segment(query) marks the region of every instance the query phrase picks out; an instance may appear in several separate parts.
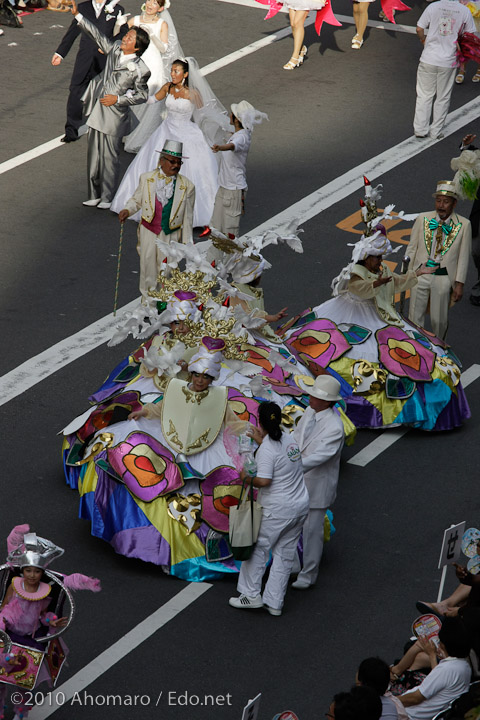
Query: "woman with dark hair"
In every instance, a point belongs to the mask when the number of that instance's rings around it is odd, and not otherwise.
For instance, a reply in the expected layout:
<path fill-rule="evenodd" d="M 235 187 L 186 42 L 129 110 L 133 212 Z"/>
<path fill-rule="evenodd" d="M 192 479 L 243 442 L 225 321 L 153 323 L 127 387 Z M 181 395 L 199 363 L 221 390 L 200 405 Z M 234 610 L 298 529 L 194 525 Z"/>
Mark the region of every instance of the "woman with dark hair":
<path fill-rule="evenodd" d="M 171 70 L 171 80 L 146 101 L 151 104 L 160 101 L 165 101 L 166 116 L 158 127 L 143 144 L 135 158 L 127 170 L 114 199 L 111 210 L 118 213 L 125 207 L 125 203 L 134 193 L 138 185 L 141 174 L 155 169 L 158 165 L 161 150 L 167 139 L 182 142 L 184 154 L 181 171 L 195 186 L 194 226 L 206 226 L 210 221 L 218 185 L 218 169 L 216 157 L 211 151 L 211 145 L 218 140 L 218 132 L 226 131 L 231 125 L 226 111 L 213 94 L 206 81 L 202 77 L 194 58 L 174 60 Z M 130 217 L 138 219 L 138 214 Z"/>
<path fill-rule="evenodd" d="M 251 436 L 259 445 L 256 455 L 257 475 L 252 480 L 254 487 L 260 488 L 259 501 L 263 509 L 262 519 L 258 539 L 251 557 L 242 564 L 237 586 L 240 596 L 230 598 L 229 603 L 232 607 L 244 609 L 265 607 L 271 615 L 281 616 L 286 589 L 293 567 L 297 543 L 309 508 L 308 494 L 304 483 L 300 451 L 292 436 L 281 430 L 281 409 L 276 403 L 264 402 L 259 405 L 259 427 L 251 430 Z M 273 557 L 270 572 L 262 597 L 261 592 L 262 580 L 270 553 Z"/>

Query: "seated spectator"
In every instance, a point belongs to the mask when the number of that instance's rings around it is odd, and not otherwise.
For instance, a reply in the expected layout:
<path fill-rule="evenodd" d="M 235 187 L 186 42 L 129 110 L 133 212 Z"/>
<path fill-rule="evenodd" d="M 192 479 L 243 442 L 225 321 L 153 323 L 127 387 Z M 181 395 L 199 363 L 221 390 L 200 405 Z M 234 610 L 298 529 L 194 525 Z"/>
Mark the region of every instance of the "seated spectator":
<path fill-rule="evenodd" d="M 446 709 L 451 702 L 469 689 L 471 674 L 471 669 L 466 659 L 470 650 L 470 640 L 466 627 L 460 618 L 445 617 L 438 636 L 439 643 L 438 651 L 435 645 L 432 641 L 423 641 L 422 646 L 427 653 L 432 667 L 431 671 L 418 687 L 408 691 L 398 697 L 406 709 L 409 720 L 430 720 L 438 713 Z M 437 665 L 437 651 L 442 654 L 442 658 Z"/>
<path fill-rule="evenodd" d="M 382 712 L 382 704 L 378 695 L 373 689 L 366 686 L 359 686 L 351 688 L 350 692 L 342 692 L 335 695 L 333 700 L 326 715 L 329 720 L 380 720 Z"/>
<path fill-rule="evenodd" d="M 408 717 L 404 708 L 400 701 L 388 692 L 388 687 L 390 683 L 390 669 L 386 662 L 377 657 L 370 657 L 361 662 L 356 675 L 356 685 L 370 687 L 377 693 L 380 698 L 382 705 L 382 713 L 379 720 L 407 720 Z"/>

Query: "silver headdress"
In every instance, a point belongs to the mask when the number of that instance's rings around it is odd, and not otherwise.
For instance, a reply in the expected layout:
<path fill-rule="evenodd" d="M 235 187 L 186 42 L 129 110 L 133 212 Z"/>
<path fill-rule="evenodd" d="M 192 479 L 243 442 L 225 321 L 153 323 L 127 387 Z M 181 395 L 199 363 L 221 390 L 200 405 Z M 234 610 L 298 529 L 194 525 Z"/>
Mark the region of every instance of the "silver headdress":
<path fill-rule="evenodd" d="M 23 541 L 15 548 L 8 553 L 7 562 L 10 566 L 14 567 L 23 568 L 29 566 L 44 569 L 54 560 L 64 554 L 64 549 L 57 546 L 52 542 L 47 539 L 37 536 L 36 533 L 28 532 L 23 535 Z"/>

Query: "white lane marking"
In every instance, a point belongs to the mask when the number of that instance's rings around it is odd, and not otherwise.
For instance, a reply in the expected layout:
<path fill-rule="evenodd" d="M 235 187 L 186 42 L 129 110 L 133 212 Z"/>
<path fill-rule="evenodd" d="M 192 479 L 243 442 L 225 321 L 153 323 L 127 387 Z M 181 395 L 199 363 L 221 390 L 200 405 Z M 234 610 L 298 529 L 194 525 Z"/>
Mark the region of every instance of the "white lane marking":
<path fill-rule="evenodd" d="M 386 450 L 407 433 L 410 428 L 399 428 L 397 429 L 385 430 L 380 436 L 370 443 L 352 458 L 348 460 L 348 464 L 364 467 Z M 480 364 L 474 364 L 461 374 L 461 381 L 464 388 L 471 384 L 480 377 Z"/>
<path fill-rule="evenodd" d="M 23 164 L 63 145 L 60 141 L 62 135 L 36 147 L 0 164 L 0 175 L 11 170 L 22 164 Z"/>
<path fill-rule="evenodd" d="M 394 23 L 384 22 L 377 20 L 367 20 L 367 26 L 379 30 L 386 30 L 396 32 L 401 32 L 411 34 L 416 34 L 416 27 Z M 336 15 L 336 18 L 341 22 L 347 24 L 354 24 L 355 22 L 352 16 Z"/>
<path fill-rule="evenodd" d="M 436 142 L 427 138 L 422 140 L 412 137 L 354 168 L 301 200 L 249 232 L 252 236 L 267 230 L 282 230 L 296 219 L 304 223 L 311 219 L 321 212 L 363 187 L 363 173 L 373 180 L 412 158 Z M 103 329 L 95 323 L 24 363 L 16 369 L 0 378 L 0 406 L 76 359 L 108 340 L 115 325 L 114 318 L 110 315 L 97 322 L 104 323 Z M 444 129 L 445 137 L 475 120 L 480 113 L 480 97 L 449 114 L 447 124 Z M 136 300 L 119 309 L 119 314 L 134 307 L 138 301 Z"/>
<path fill-rule="evenodd" d="M 0 406 L 8 402 L 71 362 L 103 344 L 111 337 L 120 316 L 126 310 L 133 310 L 138 304 L 139 300 L 135 299 L 122 308 L 115 319 L 111 313 L 71 336 L 67 341 L 63 340 L 36 356 L 30 359 L 0 378 Z"/>
<path fill-rule="evenodd" d="M 52 706 L 46 703 L 33 709 L 29 714 L 30 720 L 45 720 L 64 705 L 55 705 L 55 697 L 63 697 L 58 694 L 63 693 L 66 703 L 96 680 L 102 675 L 185 609 L 212 587 L 211 583 L 190 583 L 165 604 L 130 631 L 64 683 L 51 691 Z"/>

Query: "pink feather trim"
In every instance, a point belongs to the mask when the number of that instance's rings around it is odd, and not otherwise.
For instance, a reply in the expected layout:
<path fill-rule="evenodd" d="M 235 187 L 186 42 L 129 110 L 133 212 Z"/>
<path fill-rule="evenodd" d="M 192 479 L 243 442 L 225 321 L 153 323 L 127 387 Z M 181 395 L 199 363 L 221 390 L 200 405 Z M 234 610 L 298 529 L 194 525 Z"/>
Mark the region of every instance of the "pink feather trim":
<path fill-rule="evenodd" d="M 15 526 L 10 533 L 7 538 L 7 552 L 10 553 L 23 543 L 23 536 L 31 530 L 28 524 L 24 524 Z"/>
<path fill-rule="evenodd" d="M 100 580 L 95 578 L 89 577 L 79 573 L 74 573 L 70 575 L 65 575 L 63 578 L 63 583 L 68 589 L 75 590 L 89 590 L 93 592 L 101 592 L 101 587 Z"/>

